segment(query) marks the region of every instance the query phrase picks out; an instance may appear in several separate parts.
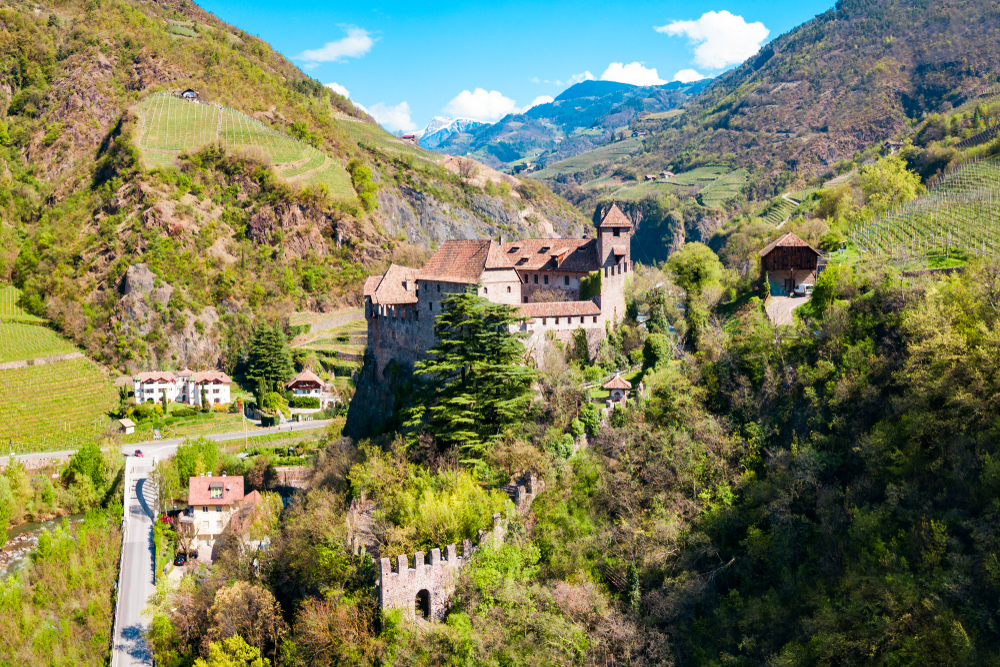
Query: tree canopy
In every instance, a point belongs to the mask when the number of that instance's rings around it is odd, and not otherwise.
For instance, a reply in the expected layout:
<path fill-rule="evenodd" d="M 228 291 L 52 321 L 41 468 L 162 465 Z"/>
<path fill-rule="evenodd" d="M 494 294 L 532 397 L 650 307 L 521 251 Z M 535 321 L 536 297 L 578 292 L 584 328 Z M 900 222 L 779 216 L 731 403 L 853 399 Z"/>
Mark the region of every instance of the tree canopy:
<path fill-rule="evenodd" d="M 281 384 L 290 379 L 294 373 L 291 351 L 288 347 L 286 339 L 280 327 L 261 324 L 255 330 L 249 346 L 245 376 L 253 382 L 254 391 L 259 391 L 258 387 L 263 384 L 263 393 L 277 390 Z M 258 401 L 263 397 L 258 395 Z"/>
<path fill-rule="evenodd" d="M 431 359 L 416 363 L 416 371 L 423 379 L 425 389 L 408 423 L 411 428 L 426 429 L 443 447 L 457 446 L 467 459 L 480 459 L 491 444 L 500 438 L 506 429 L 522 419 L 531 402 L 531 388 L 536 373 L 525 364 L 525 349 L 521 341 L 523 334 L 511 332 L 511 327 L 521 321 L 510 306 L 493 303 L 472 293 L 460 293 L 447 296 L 442 301 L 442 312 L 436 319 L 434 327 L 438 342 L 430 351 Z"/>

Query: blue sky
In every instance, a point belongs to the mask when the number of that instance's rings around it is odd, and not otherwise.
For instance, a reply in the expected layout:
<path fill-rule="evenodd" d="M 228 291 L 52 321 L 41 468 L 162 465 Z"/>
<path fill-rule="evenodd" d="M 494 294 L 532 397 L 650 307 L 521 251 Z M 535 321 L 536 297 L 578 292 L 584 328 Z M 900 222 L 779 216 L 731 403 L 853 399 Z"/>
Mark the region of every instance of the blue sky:
<path fill-rule="evenodd" d="M 833 6 L 832 0 L 775 0 L 771 2 L 610 2 L 591 0 L 557 0 L 543 3 L 495 2 L 323 2 L 304 0 L 295 4 L 273 0 L 202 0 L 199 4 L 224 20 L 264 39 L 317 80 L 350 92 L 351 99 L 371 112 L 387 129 L 407 131 L 422 128 L 434 115 L 469 116 L 490 122 L 556 96 L 574 82 L 590 77 L 649 84 L 716 75 L 735 66 L 757 51 L 758 47 Z"/>

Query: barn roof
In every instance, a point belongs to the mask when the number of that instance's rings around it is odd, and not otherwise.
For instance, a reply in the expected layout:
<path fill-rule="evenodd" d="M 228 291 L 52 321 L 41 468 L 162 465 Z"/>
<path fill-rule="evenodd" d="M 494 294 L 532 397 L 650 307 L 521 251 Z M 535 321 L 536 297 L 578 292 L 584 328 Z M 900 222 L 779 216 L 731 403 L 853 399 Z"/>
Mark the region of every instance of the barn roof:
<path fill-rule="evenodd" d="M 304 370 L 284 385 L 288 388 L 291 388 L 302 382 L 307 382 L 319 384 L 322 387 L 324 383 L 323 380 L 313 372 L 309 370 Z"/>
<path fill-rule="evenodd" d="M 759 256 L 764 257 L 771 253 L 774 249 L 781 247 L 802 247 L 807 248 L 818 255 L 822 254 L 813 248 L 807 243 L 794 234 L 789 232 L 783 235 L 768 245 L 759 252 Z"/>
<path fill-rule="evenodd" d="M 444 242 L 417 275 L 417 280 L 472 284 L 478 283 L 483 274 L 488 270 L 509 269 L 514 268 L 506 257 L 500 245 L 492 240 L 452 240 Z"/>

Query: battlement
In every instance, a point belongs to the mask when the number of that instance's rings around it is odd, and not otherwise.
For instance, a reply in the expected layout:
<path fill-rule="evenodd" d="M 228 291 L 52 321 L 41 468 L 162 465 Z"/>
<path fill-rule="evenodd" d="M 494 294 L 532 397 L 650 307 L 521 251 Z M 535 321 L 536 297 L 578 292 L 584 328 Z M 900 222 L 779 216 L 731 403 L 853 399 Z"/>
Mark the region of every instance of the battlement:
<path fill-rule="evenodd" d="M 426 619 L 443 620 L 447 609 L 447 601 L 454 589 L 454 582 L 458 572 L 479 547 L 492 543 L 497 544 L 502 543 L 506 530 L 500 514 L 493 514 L 493 529 L 489 531 L 479 531 L 477 546 L 473 546 L 472 541 L 467 539 L 462 542 L 462 555 L 458 554 L 455 543 L 445 546 L 444 559 L 439 548 L 431 549 L 429 564 L 423 551 L 413 554 L 414 567 L 409 567 L 409 555 L 397 555 L 395 570 L 391 558 L 382 558 L 380 562 L 380 577 L 378 583 L 380 607 L 384 609 L 402 609 L 412 618 L 418 610 Z"/>

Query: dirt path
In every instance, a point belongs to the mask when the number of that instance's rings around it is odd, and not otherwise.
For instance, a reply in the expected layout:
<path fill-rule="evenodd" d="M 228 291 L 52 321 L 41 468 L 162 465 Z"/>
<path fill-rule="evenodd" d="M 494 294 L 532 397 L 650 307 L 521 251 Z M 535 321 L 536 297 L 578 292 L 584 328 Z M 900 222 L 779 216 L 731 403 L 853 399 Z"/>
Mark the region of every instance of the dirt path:
<path fill-rule="evenodd" d="M 781 326 L 789 326 L 794 325 L 794 318 L 793 311 L 809 301 L 811 297 L 772 296 L 769 300 L 766 307 L 766 311 L 769 318 L 773 324 Z"/>

